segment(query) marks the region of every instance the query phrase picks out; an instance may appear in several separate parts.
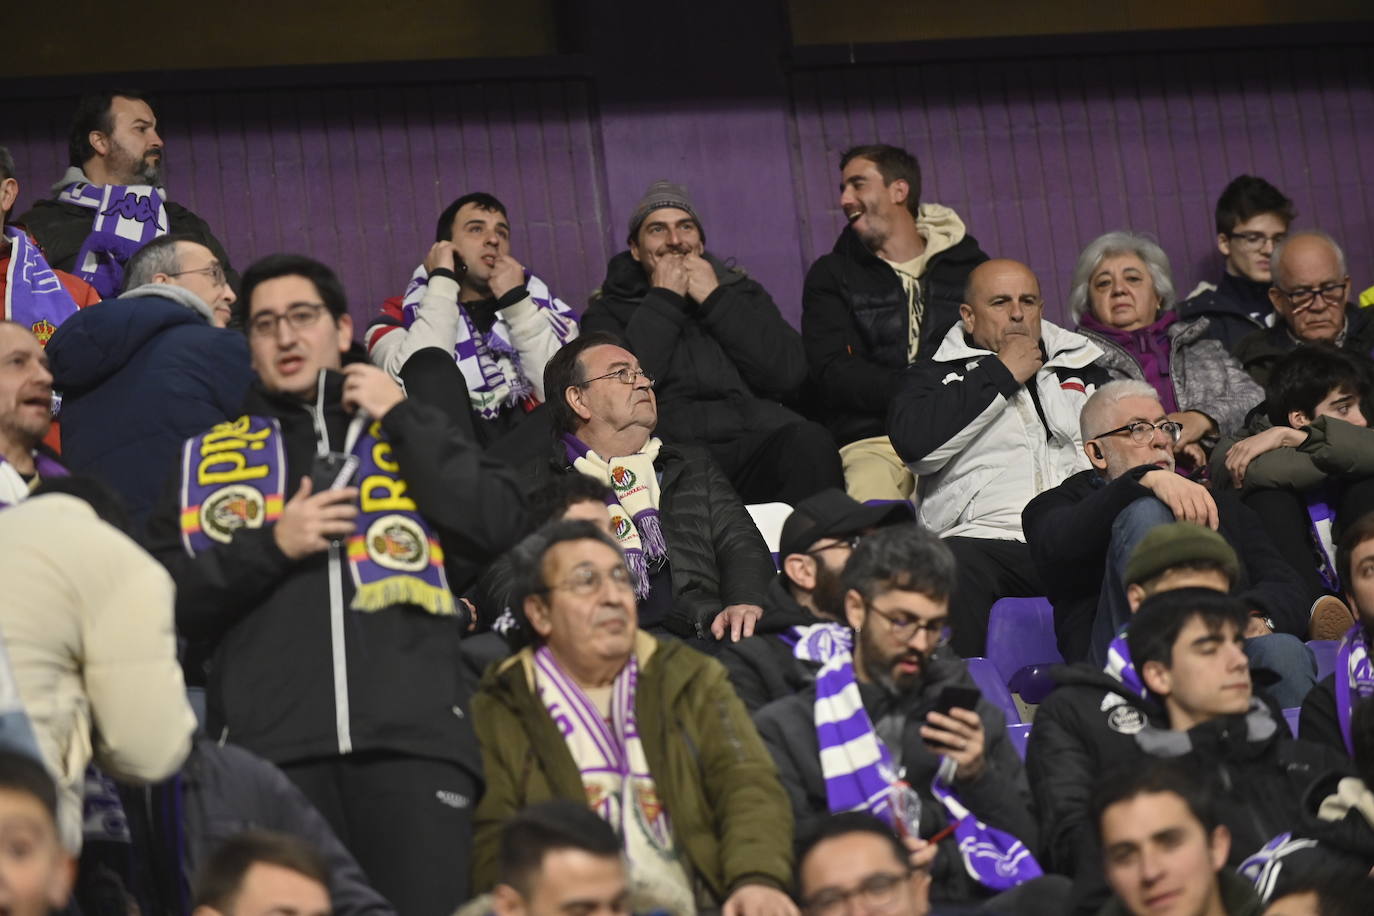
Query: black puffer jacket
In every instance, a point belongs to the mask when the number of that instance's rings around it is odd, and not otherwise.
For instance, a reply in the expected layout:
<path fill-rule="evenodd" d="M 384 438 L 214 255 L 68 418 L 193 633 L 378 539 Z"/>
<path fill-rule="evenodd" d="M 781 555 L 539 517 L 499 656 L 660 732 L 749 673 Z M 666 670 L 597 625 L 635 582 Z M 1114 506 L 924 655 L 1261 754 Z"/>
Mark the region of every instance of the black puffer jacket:
<path fill-rule="evenodd" d="M 706 445 L 730 445 L 744 433 L 771 430 L 802 421 L 802 417 L 777 402 L 794 400 L 806 377 L 806 359 L 799 333 L 783 318 L 765 288 L 738 269 L 728 267 L 708 253 L 704 256 L 716 271 L 719 287 L 700 304 L 663 288 L 651 288 L 643 267 L 626 250 L 612 258 L 601 290 L 594 294 L 580 324 L 584 333 L 607 331 L 622 337 L 654 380 L 661 417 L 656 433 L 666 442 Z"/>
<path fill-rule="evenodd" d="M 1274 327 L 1257 330 L 1243 338 L 1234 351 L 1234 355 L 1246 371 L 1261 385 L 1266 385 L 1275 364 L 1285 355 L 1299 346 L 1290 334 L 1286 324 L 1280 319 Z M 1364 358 L 1374 357 L 1374 322 L 1367 310 L 1348 304 L 1346 308 L 1347 324 L 1346 336 L 1341 349 Z"/>
<path fill-rule="evenodd" d="M 768 546 L 727 479 L 704 448 L 664 444 L 654 464 L 660 476 L 660 515 L 672 579 L 673 606 L 664 624 L 669 631 L 683 638 L 708 638 L 709 625 L 725 606 L 736 604 L 763 605 L 769 581 L 775 574 Z M 568 461 L 561 441 L 553 446 L 550 458 L 537 463 L 527 475 L 531 493 L 557 475 L 576 473 Z"/>
<path fill-rule="evenodd" d="M 753 714 L 772 701 L 798 693 L 812 684 L 819 666 L 795 658 L 792 644 L 783 638 L 793 627 L 804 627 L 828 621 L 813 615 L 792 598 L 785 585 L 783 575 L 777 575 L 770 582 L 763 606 L 764 615 L 758 622 L 754 635 L 723 647 L 718 659 L 725 667 L 731 682 L 744 705 Z"/>
<path fill-rule="evenodd" d="M 807 273 L 803 295 L 802 335 L 811 372 L 822 398 L 822 416 L 840 445 L 884 433 L 889 404 L 899 387 L 902 370 L 906 368 L 909 327 L 908 297 L 895 270 L 871 251 L 849 227 L 845 227 L 831 252 L 818 259 Z M 920 334 L 922 355 L 932 354 L 957 318 L 968 274 L 988 257 L 969 234 L 956 244 L 930 258 L 920 282 L 925 311 Z"/>

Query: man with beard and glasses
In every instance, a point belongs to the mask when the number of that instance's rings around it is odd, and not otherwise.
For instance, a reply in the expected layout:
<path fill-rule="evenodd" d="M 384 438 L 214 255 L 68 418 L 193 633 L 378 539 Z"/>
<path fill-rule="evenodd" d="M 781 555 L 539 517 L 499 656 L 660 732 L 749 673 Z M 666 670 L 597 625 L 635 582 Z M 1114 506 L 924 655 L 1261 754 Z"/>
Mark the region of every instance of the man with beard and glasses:
<path fill-rule="evenodd" d="M 800 831 L 806 833 L 832 812 L 866 809 L 909 836 L 931 839 L 953 821 L 959 825 L 940 839 L 930 861 L 935 902 L 967 902 L 1020 887 L 1001 903 L 1031 903 L 1023 894 L 1042 889 L 1041 874 L 1030 853 L 1038 837 L 1022 763 L 1006 734 L 1004 714 L 978 694 L 964 662 L 948 651 L 948 598 L 956 583 L 954 555 L 942 541 L 915 524 L 886 526 L 859 542 L 843 571 L 845 623 L 813 625 L 799 640 L 798 656 L 823 663 L 813 686 L 761 709 L 754 720 L 777 764 Z M 967 861 L 960 848 L 988 851 L 986 859 Z M 986 874 L 980 867 L 996 860 L 998 875 Z M 1064 890 L 1043 888 L 1046 899 Z M 1012 912 L 1041 912 L 1031 907 Z"/>
<path fill-rule="evenodd" d="M 745 503 L 780 501 L 793 505 L 824 488 L 842 486 L 842 473 L 834 439 L 820 426 L 783 405 L 796 402 L 806 377 L 806 359 L 801 339 L 759 282 L 705 250 L 705 231 L 684 187 L 663 180 L 650 185 L 629 220 L 628 249 L 611 259 L 601 291 L 594 293 L 583 319 L 583 330 L 610 332 L 622 338 L 654 381 L 662 413 L 658 431 L 665 442 L 706 447 Z"/>
<path fill-rule="evenodd" d="M 775 700 L 795 694 L 812 683 L 818 666 L 795 657 L 800 632 L 813 624 L 843 621 L 844 590 L 840 574 L 861 537 L 884 525 L 912 520 L 907 503 L 860 504 L 838 489 L 825 490 L 799 504 L 785 522 L 781 532 L 778 575 L 770 583 L 762 605 L 764 611 L 754 635 L 724 648 L 719 657 L 744 705 L 753 712 Z"/>
<path fill-rule="evenodd" d="M 832 250 L 814 263 L 805 280 L 801 326 L 810 371 L 820 393 L 822 416 L 841 448 L 846 488 L 857 500 L 910 498 L 916 479 L 893 449 L 885 424 L 889 406 L 900 387 L 902 370 L 935 350 L 947 329 L 959 318 L 959 308 L 970 271 L 988 258 L 954 211 L 937 203 L 921 203 L 921 171 L 915 156 L 897 147 L 879 144 L 854 147 L 841 156 L 841 205 L 847 224 Z"/>
<path fill-rule="evenodd" d="M 204 220 L 186 208 L 169 200 L 163 184 L 164 152 L 154 111 L 141 92 L 119 89 L 85 95 L 78 104 L 69 135 L 69 169 L 52 187 L 54 198 L 41 201 L 17 220 L 34 236 L 52 268 L 71 272 L 90 283 L 106 299 L 121 289 L 124 265 L 138 248 L 157 237 L 173 231 L 207 247 L 224 268 L 231 287 L 238 287 L 238 276 L 229 267 L 229 257 Z"/>

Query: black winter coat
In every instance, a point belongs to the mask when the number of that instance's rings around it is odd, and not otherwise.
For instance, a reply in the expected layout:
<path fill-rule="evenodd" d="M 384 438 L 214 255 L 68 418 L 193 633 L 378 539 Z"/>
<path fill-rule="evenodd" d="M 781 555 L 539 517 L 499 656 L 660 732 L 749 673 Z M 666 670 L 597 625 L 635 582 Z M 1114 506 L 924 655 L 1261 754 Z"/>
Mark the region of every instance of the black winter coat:
<path fill-rule="evenodd" d="M 664 624 L 671 633 L 685 639 L 710 638 L 709 625 L 724 607 L 735 604 L 763 605 L 768 583 L 776 575 L 768 548 L 747 510 L 709 453 L 699 447 L 663 444 L 654 465 L 660 476 L 660 517 L 672 578 L 673 606 Z M 537 463 L 528 475 L 531 493 L 557 475 L 576 473 L 567 459 L 562 442 L 554 444 L 550 458 Z"/>
<path fill-rule="evenodd" d="M 461 674 L 458 659 L 462 631 L 457 617 L 439 617 L 405 605 L 370 613 L 348 611 L 354 590 L 349 570 L 341 567 L 342 602 L 331 602 L 330 567 L 338 548 L 292 562 L 277 547 L 271 525 L 237 531 L 230 542 L 189 556 L 182 547 L 178 493 L 172 487 L 149 522 L 149 550 L 167 567 L 177 585 L 176 620 L 180 635 L 213 652 L 208 691 L 208 733 L 225 737 L 278 764 L 373 749 L 453 761 L 479 775 L 480 757 L 464 710 L 473 685 Z M 460 594 L 480 569 L 523 534 L 526 511 L 514 471 L 485 458 L 473 441 L 445 423 L 438 410 L 406 399 L 381 420 L 410 497 L 441 540 L 450 588 Z M 245 411 L 280 420 L 290 493 L 309 471 L 316 450 L 315 405 L 264 390 L 257 382 L 248 394 Z M 342 375 L 328 374 L 320 418 L 332 450 L 342 449 L 350 418 L 341 407 Z M 347 736 L 336 725 L 336 704 L 348 701 Z M 343 668 L 335 668 L 334 645 L 344 652 Z"/>
<path fill-rule="evenodd" d="M 813 615 L 793 599 L 780 573 L 769 584 L 766 597 L 762 605 L 764 613 L 758 622 L 754 635 L 724 646 L 717 658 L 724 666 L 739 697 L 751 714 L 756 713 L 770 702 L 799 693 L 813 683 L 818 666 L 795 658 L 792 645 L 781 637 L 792 628 L 828 622 Z"/>
<path fill-rule="evenodd" d="M 1279 360 L 1298 346 L 1289 333 L 1287 325 L 1281 319 L 1274 327 L 1257 330 L 1242 339 L 1233 354 L 1247 372 L 1261 385 L 1267 385 L 1270 373 Z M 1374 358 L 1374 320 L 1366 310 L 1353 305 L 1346 305 L 1347 333 L 1341 349 L 1365 359 Z"/>
<path fill-rule="evenodd" d="M 1229 353 L 1235 354 L 1241 340 L 1250 334 L 1267 326 L 1254 316 L 1266 317 L 1274 313 L 1267 295 L 1268 284 L 1259 284 L 1247 278 L 1224 274 L 1216 287 L 1203 290 L 1178 305 L 1177 310 L 1180 319 L 1185 321 L 1204 316 L 1209 321 L 1201 337 L 1219 341 Z"/>
<path fill-rule="evenodd" d="M 906 368 L 909 321 L 908 297 L 895 270 L 871 251 L 849 227 L 844 228 L 831 253 L 819 257 L 807 273 L 803 295 L 802 336 L 811 373 L 821 396 L 822 417 L 840 445 L 885 433 L 889 404 L 900 386 L 902 370 Z M 920 356 L 932 354 L 958 317 L 968 273 L 988 258 L 970 234 L 930 259 L 920 281 L 924 315 L 920 332 Z"/>
<path fill-rule="evenodd" d="M 806 361 L 800 335 L 783 317 L 765 289 L 739 269 L 729 268 L 710 254 L 704 255 L 716 272 L 719 285 L 700 305 L 665 288 L 651 288 L 643 267 L 626 250 L 611 259 L 601 290 L 593 296 L 581 321 L 582 332 L 608 331 L 623 338 L 646 372 L 654 378 L 660 418 L 656 433 L 666 442 L 729 447 L 743 434 L 773 430 L 802 421 L 800 416 L 777 402 L 794 400 L 806 378 Z"/>
<path fill-rule="evenodd" d="M 1302 704 L 1299 719 L 1299 738 L 1327 747 L 1339 754 L 1347 754 L 1337 710 L 1335 690 L 1335 673 L 1320 680 L 1308 693 Z"/>

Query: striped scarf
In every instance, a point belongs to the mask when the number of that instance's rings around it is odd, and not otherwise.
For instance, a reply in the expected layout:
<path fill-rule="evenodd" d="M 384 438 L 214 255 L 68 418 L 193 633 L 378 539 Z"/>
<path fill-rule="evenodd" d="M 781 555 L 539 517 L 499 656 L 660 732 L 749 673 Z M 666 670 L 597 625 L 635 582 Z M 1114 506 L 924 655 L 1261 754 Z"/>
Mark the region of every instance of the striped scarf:
<path fill-rule="evenodd" d="M 659 482 L 653 465 L 662 443 L 652 436 L 638 454 L 604 459 L 574 435 L 564 433 L 563 440 L 567 457 L 576 471 L 604 483 L 613 491 L 606 501 L 613 532 L 625 556 L 627 565 L 634 579 L 636 596 L 642 599 L 649 594 L 649 566 L 651 560 L 660 560 L 668 554 L 658 509 L 660 501 Z"/>
<path fill-rule="evenodd" d="M 169 231 L 169 223 L 164 203 L 158 189 L 148 185 L 97 185 L 84 181 L 76 181 L 66 186 L 58 195 L 58 200 L 95 211 L 92 228 L 78 253 L 74 272 L 93 286 L 103 298 L 110 298 L 122 288 L 124 268 L 130 257 L 144 245 Z"/>

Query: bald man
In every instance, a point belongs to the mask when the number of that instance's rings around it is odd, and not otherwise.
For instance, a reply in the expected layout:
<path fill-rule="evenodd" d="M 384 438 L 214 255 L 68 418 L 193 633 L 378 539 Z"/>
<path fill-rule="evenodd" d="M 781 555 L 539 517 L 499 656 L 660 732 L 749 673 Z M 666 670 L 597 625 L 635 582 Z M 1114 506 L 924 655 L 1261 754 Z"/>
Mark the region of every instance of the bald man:
<path fill-rule="evenodd" d="M 1301 344 L 1331 344 L 1368 359 L 1374 349 L 1374 322 L 1365 312 L 1349 302 L 1351 284 L 1343 251 L 1333 238 L 1321 230 L 1306 230 L 1292 235 L 1275 246 L 1272 258 L 1272 285 L 1268 293 L 1278 319 L 1273 327 L 1255 331 L 1241 340 L 1233 353 L 1245 369 L 1260 384 L 1266 384 L 1273 367 L 1281 357 Z"/>
<path fill-rule="evenodd" d="M 1089 340 L 1044 320 L 1039 281 L 1027 265 L 1000 258 L 983 263 L 971 272 L 960 308 L 961 321 L 950 329 L 931 358 L 912 366 L 889 414 L 889 432 L 895 449 L 919 479 L 921 522 L 947 540 L 959 563 L 958 585 L 950 607 L 954 651 L 963 658 L 983 654 L 990 606 L 1000 597 L 1044 595 L 1022 531 L 1021 513 L 1028 500 L 1087 467 L 1077 417 L 1088 396 L 1109 378 L 1094 362 L 1102 352 Z"/>

